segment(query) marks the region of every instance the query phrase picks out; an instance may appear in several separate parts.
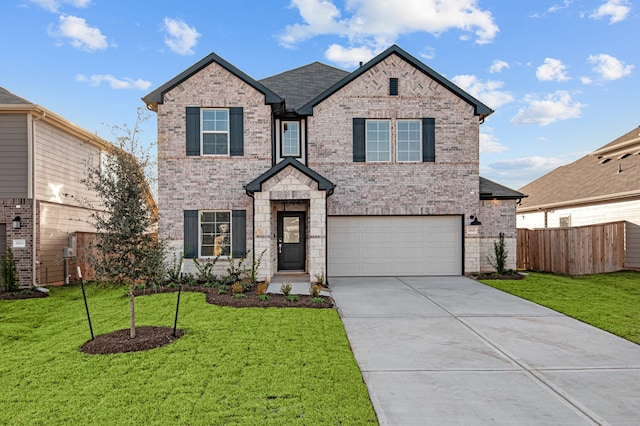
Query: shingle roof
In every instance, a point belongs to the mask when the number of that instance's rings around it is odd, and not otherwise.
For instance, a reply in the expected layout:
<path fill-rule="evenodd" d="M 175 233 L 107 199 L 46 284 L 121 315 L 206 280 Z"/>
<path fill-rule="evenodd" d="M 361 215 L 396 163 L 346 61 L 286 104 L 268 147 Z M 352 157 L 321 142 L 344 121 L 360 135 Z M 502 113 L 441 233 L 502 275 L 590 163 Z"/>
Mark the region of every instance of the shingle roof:
<path fill-rule="evenodd" d="M 636 128 L 626 134 L 605 145 L 592 153 L 570 164 L 558 168 L 528 184 L 518 191 L 529 195 L 518 208 L 519 212 L 565 205 L 584 204 L 591 202 L 611 200 L 640 195 L 640 128 Z"/>
<path fill-rule="evenodd" d="M 286 108 L 297 110 L 311 100 L 343 78 L 350 74 L 349 72 L 318 62 L 313 63 L 297 68 L 269 77 L 259 80 L 263 84 L 279 95 L 286 99 Z"/>
<path fill-rule="evenodd" d="M 26 100 L 10 92 L 4 88 L 0 86 L 0 105 L 33 105 L 33 103 Z"/>
<path fill-rule="evenodd" d="M 336 185 L 316 172 L 292 157 L 287 157 L 286 159 L 277 164 L 249 183 L 243 186 L 248 195 L 252 196 L 253 193 L 262 191 L 262 184 L 277 174 L 288 166 L 292 166 L 318 183 L 318 189 L 321 190 L 327 191 L 327 196 L 331 195 Z"/>
<path fill-rule="evenodd" d="M 527 196 L 520 192 L 516 191 L 504 186 L 485 178 L 480 177 L 479 184 L 480 200 L 503 199 L 521 199 L 527 197 Z"/>

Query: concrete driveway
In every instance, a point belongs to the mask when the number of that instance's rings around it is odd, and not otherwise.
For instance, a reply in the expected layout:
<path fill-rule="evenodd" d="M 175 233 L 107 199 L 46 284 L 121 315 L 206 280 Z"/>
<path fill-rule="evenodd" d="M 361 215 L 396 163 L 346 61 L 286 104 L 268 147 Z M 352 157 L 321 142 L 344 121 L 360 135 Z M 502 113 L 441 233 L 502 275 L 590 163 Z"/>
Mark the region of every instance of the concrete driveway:
<path fill-rule="evenodd" d="M 381 425 L 590 425 L 640 425 L 640 346 L 543 307 L 499 291 L 464 277 L 384 277 L 380 278 L 334 278 L 330 280 L 331 289 L 349 340 L 367 386 Z"/>

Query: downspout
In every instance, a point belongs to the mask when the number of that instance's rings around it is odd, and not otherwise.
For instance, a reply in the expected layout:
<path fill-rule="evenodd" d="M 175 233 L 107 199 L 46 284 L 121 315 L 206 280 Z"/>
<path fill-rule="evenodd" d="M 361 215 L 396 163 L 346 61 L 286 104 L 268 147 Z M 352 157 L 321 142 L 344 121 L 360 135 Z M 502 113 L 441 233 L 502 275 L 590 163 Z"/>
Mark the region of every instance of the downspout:
<path fill-rule="evenodd" d="M 37 214 L 36 177 L 36 134 L 37 136 L 36 127 L 36 121 L 44 119 L 46 115 L 46 111 L 42 111 L 42 115 L 37 118 L 32 118 L 31 124 L 32 124 L 32 180 L 32 255 L 32 285 L 34 288 L 37 284 L 36 276 L 37 268 L 37 261 L 36 257 L 37 253 L 37 234 L 38 229 L 36 226 Z"/>

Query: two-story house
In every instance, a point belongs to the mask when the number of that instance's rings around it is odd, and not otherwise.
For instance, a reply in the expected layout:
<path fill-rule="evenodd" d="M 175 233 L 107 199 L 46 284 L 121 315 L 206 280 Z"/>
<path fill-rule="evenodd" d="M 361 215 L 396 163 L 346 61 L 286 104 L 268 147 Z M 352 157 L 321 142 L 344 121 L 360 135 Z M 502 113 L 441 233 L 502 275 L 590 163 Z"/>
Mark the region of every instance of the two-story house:
<path fill-rule="evenodd" d="M 66 274 L 75 276 L 75 238 L 78 233 L 92 234 L 95 230 L 90 224 L 90 216 L 93 211 L 87 203 L 98 204 L 98 198 L 81 181 L 86 174 L 87 160 L 100 161 L 101 157 L 114 148 L 109 142 L 78 126 L 49 110 L 22 98 L 0 87 L 0 256 L 4 256 L 10 246 L 14 255 L 21 286 L 42 285 L 65 281 L 65 263 L 67 267 Z M 155 200 L 149 196 L 150 208 L 155 212 Z"/>
<path fill-rule="evenodd" d="M 524 195 L 479 177 L 479 126 L 493 111 L 399 47 L 394 45 L 351 73 L 316 62 L 258 81 L 212 53 L 143 98 L 148 108 L 158 113 L 159 225 L 173 248 L 189 258 L 238 257 L 251 250 L 255 256 L 263 255 L 259 277 L 268 281 L 277 273 L 296 271 L 309 274 L 311 282 L 318 276 L 456 275 L 490 269 L 486 259 L 502 231 L 511 250 L 510 267 L 515 265 L 515 204 Z"/>

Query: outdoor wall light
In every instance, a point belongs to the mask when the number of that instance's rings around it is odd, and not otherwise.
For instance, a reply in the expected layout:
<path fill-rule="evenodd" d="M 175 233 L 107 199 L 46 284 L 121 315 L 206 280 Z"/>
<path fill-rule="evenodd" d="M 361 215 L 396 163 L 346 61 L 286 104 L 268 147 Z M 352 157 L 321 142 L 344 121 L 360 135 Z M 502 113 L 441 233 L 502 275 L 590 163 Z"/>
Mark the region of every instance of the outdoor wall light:
<path fill-rule="evenodd" d="M 481 223 L 478 219 L 477 216 L 471 215 L 470 218 L 473 221 L 470 224 L 470 225 L 477 226 L 481 225 Z"/>
<path fill-rule="evenodd" d="M 13 229 L 21 229 L 21 220 L 20 216 L 17 216 L 13 219 L 12 224 Z"/>

